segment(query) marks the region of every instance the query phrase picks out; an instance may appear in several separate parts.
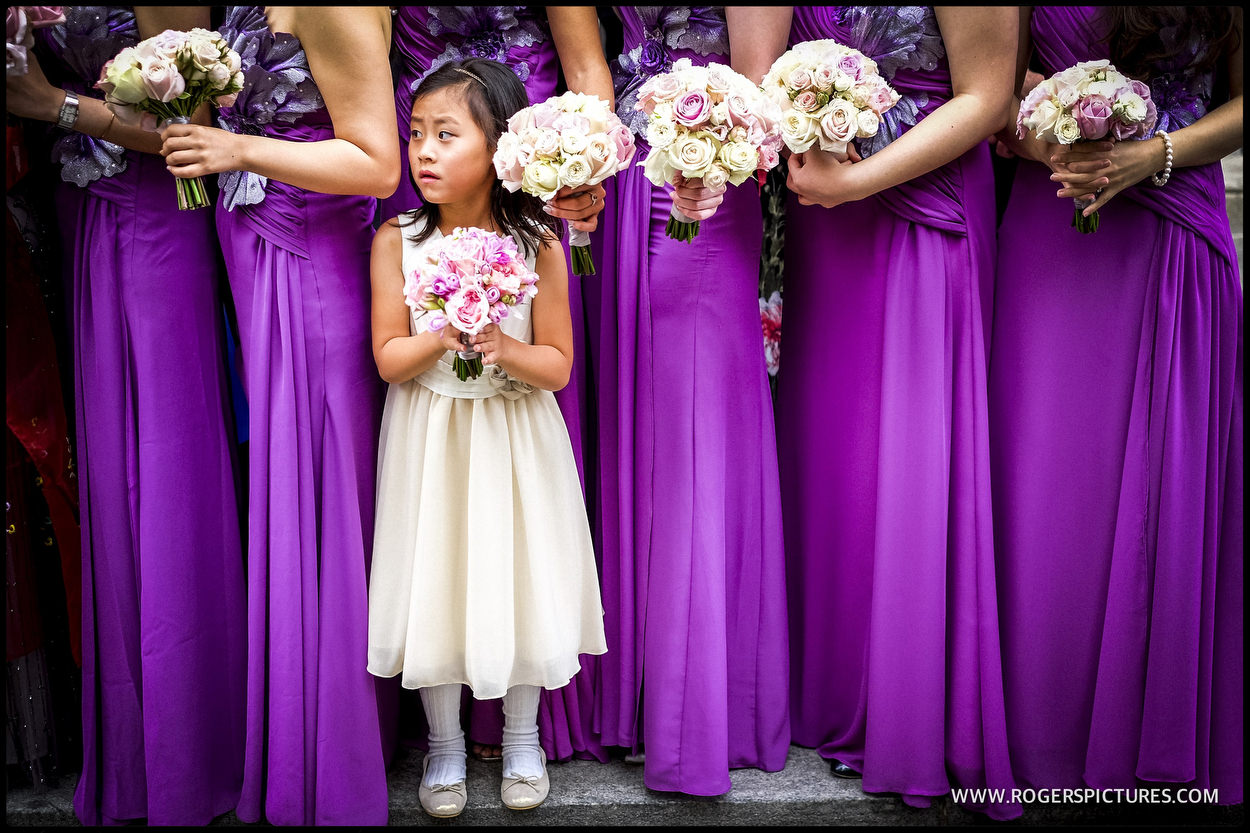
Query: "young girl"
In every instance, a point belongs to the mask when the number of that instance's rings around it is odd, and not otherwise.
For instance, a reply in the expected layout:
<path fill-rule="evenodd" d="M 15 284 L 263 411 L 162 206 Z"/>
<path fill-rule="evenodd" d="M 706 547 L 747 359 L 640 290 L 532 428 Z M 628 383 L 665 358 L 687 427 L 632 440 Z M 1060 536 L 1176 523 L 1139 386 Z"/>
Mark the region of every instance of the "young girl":
<path fill-rule="evenodd" d="M 466 804 L 466 747 L 459 719 L 462 683 L 479 699 L 504 698 L 502 802 L 511 809 L 534 808 L 546 798 L 548 782 L 537 730 L 539 690 L 563 687 L 579 669 L 579 654 L 603 654 L 606 648 L 591 539 L 570 440 L 552 392 L 568 383 L 572 358 L 572 330 L 567 297 L 567 273 L 554 222 L 543 214 L 538 201 L 522 193 L 508 194 L 497 181 L 491 158 L 509 116 L 528 104 L 524 88 L 509 68 L 492 60 L 449 62 L 425 78 L 414 95 L 408 157 L 425 205 L 382 224 L 375 238 L 372 257 L 373 349 L 380 376 L 389 383 L 379 447 L 377 517 L 369 605 L 369 672 L 384 678 L 402 674 L 402 685 L 420 690 L 431 734 L 418 798 L 429 815 L 457 816 Z M 540 279 L 537 296 L 470 339 L 487 369 L 479 378 L 461 381 L 452 369 L 452 350 L 465 349 L 451 324 L 431 333 L 422 314 L 410 312 L 403 297 L 404 276 L 415 267 L 422 249 L 458 227 L 475 227 L 513 237 Z"/>

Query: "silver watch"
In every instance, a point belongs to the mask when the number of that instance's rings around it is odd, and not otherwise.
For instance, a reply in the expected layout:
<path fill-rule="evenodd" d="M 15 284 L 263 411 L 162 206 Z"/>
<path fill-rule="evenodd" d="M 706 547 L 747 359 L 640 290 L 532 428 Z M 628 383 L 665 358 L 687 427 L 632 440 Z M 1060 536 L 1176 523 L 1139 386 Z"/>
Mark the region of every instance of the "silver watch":
<path fill-rule="evenodd" d="M 65 130 L 69 130 L 73 128 L 79 117 L 79 100 L 76 95 L 71 92 L 67 91 L 64 101 L 61 106 L 58 115 L 57 126 Z"/>

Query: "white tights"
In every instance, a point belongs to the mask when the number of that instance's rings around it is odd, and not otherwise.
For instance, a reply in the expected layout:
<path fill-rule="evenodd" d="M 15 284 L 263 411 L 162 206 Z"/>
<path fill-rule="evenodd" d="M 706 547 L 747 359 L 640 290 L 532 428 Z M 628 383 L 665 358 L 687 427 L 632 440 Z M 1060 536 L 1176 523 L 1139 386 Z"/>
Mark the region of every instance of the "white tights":
<path fill-rule="evenodd" d="M 419 689 L 429 727 L 429 747 L 424 781 L 427 786 L 456 784 L 466 780 L 465 736 L 460 724 L 461 684 L 445 684 Z M 543 769 L 543 754 L 538 739 L 537 718 L 540 690 L 538 686 L 518 685 L 510 688 L 503 698 L 504 725 L 502 747 L 502 764 L 504 777 L 541 776 Z"/>

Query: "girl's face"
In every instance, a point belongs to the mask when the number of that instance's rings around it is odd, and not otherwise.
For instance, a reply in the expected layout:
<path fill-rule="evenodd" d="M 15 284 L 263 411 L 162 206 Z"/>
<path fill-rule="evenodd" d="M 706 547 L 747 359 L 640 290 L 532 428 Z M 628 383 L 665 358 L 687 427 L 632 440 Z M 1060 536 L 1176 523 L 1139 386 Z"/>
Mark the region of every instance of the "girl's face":
<path fill-rule="evenodd" d="M 486 137 L 473 118 L 465 98 L 465 89 L 460 86 L 443 88 L 422 96 L 413 105 L 408 153 L 412 174 L 424 201 L 441 205 L 464 202 L 489 195 L 491 187 L 496 178 Z"/>

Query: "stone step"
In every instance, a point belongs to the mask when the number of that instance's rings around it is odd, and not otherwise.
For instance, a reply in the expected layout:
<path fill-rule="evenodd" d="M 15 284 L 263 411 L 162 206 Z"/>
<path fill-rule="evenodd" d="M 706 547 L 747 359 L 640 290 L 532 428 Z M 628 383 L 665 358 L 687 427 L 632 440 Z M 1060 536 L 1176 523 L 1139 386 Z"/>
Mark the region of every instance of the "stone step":
<path fill-rule="evenodd" d="M 469 760 L 469 802 L 463 814 L 455 820 L 435 820 L 424 814 L 417 800 L 421 752 L 402 751 L 389 777 L 391 826 L 432 825 L 488 826 L 503 825 L 598 826 L 808 826 L 841 825 L 874 826 L 959 826 L 991 823 L 984 817 L 956 806 L 947 798 L 938 799 L 927 810 L 907 806 L 896 796 L 863 793 L 857 781 L 836 780 L 814 750 L 792 746 L 786 767 L 776 774 L 747 769 L 732 772 L 733 790 L 724 796 L 704 798 L 647 790 L 642 783 L 642 767 L 619 760 L 607 762 L 579 761 L 548 765 L 552 792 L 542 807 L 519 813 L 502 808 L 498 794 L 501 763 Z M 1123 803 L 1119 804 L 1027 804 L 1023 818 L 1014 824 L 1060 825 L 1078 823 L 1119 824 L 1173 824 L 1241 827 L 1244 822 L 1243 806 Z M 7 825 L 49 827 L 78 826 L 72 807 L 73 783 L 66 783 L 38 797 L 29 789 L 9 789 L 6 800 Z M 213 826 L 242 825 L 232 812 L 214 821 Z"/>

